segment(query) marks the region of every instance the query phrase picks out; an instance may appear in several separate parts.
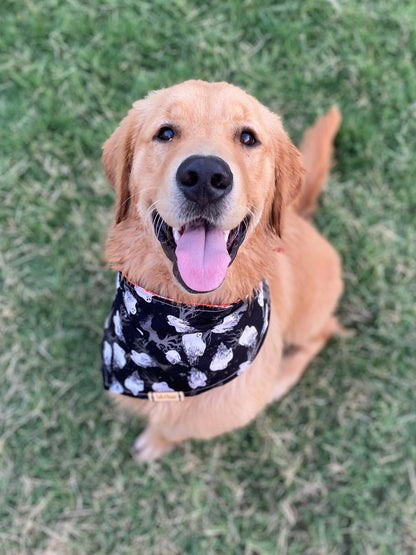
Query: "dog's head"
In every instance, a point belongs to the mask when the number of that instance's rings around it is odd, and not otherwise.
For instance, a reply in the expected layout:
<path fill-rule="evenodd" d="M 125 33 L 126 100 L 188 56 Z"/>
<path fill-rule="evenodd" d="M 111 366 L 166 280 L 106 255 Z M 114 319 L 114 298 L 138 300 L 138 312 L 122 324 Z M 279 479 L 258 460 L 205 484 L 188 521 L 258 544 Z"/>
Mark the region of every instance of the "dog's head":
<path fill-rule="evenodd" d="M 155 236 L 160 243 L 177 280 L 188 292 L 197 293 L 215 290 L 223 283 L 228 269 L 247 238 L 259 230 L 281 235 L 285 209 L 299 191 L 303 176 L 298 152 L 284 131 L 280 119 L 255 99 L 238 88 L 229 84 L 190 81 L 152 93 L 143 100 L 136 102 L 118 128 L 104 145 L 103 160 L 105 171 L 116 192 L 116 225 L 128 219 L 138 220 L 142 226 L 152 226 Z"/>

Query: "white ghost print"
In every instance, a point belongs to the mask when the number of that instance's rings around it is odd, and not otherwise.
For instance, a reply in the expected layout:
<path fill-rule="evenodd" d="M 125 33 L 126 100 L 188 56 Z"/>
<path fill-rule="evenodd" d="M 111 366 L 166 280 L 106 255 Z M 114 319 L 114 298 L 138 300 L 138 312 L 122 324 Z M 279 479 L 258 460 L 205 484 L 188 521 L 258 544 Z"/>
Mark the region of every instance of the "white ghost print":
<path fill-rule="evenodd" d="M 216 353 L 214 356 L 210 365 L 210 370 L 215 371 L 222 370 L 226 368 L 233 357 L 233 353 L 232 349 L 227 348 L 222 342 L 218 348 Z"/>
<path fill-rule="evenodd" d="M 243 313 L 234 313 L 236 314 L 231 314 L 227 316 L 218 324 L 212 329 L 213 333 L 224 333 L 229 331 L 233 329 L 238 323 L 241 318 L 242 314 Z"/>
<path fill-rule="evenodd" d="M 263 336 L 265 333 L 268 327 L 269 321 L 268 322 L 269 314 L 269 306 L 266 304 L 264 312 L 264 321 L 261 332 L 261 336 Z"/>
<path fill-rule="evenodd" d="M 137 371 L 134 371 L 124 382 L 124 386 L 136 396 L 137 396 L 137 394 L 144 390 L 144 383 L 142 379 L 140 377 Z"/>
<path fill-rule="evenodd" d="M 170 388 L 166 382 L 155 382 L 152 386 L 153 391 L 158 392 L 170 392 L 175 391 L 171 388 Z"/>
<path fill-rule="evenodd" d="M 123 295 L 124 301 L 125 306 L 129 314 L 136 314 L 137 309 L 136 308 L 136 301 L 133 295 L 127 290 L 126 290 Z"/>
<path fill-rule="evenodd" d="M 120 394 L 124 391 L 122 386 L 117 380 L 113 380 L 113 381 L 109 388 L 109 391 L 113 393 L 117 393 Z"/>
<path fill-rule="evenodd" d="M 105 319 L 104 327 L 105 329 L 109 327 L 111 318 L 111 311 L 107 316 L 106 321 Z"/>
<path fill-rule="evenodd" d="M 180 361 L 181 363 L 181 357 L 179 353 L 177 351 L 173 350 L 168 350 L 170 351 L 166 352 L 165 356 L 168 361 L 169 362 L 174 365 L 179 363 Z"/>
<path fill-rule="evenodd" d="M 251 361 L 247 361 L 241 364 L 240 363 L 239 369 L 237 373 L 237 375 L 241 375 L 242 374 L 248 369 L 251 364 Z"/>
<path fill-rule="evenodd" d="M 260 284 L 258 297 L 257 298 L 258 303 L 262 308 L 264 305 L 264 297 L 263 284 Z"/>
<path fill-rule="evenodd" d="M 105 341 L 103 345 L 103 359 L 104 363 L 108 368 L 111 364 L 112 352 L 112 349 L 111 344 L 106 341 Z"/>
<path fill-rule="evenodd" d="M 134 288 L 137 294 L 144 300 L 149 303 L 152 301 L 152 294 L 144 289 L 138 286 L 134 286 Z"/>
<path fill-rule="evenodd" d="M 187 334 L 182 337 L 182 341 L 184 346 L 184 349 L 190 364 L 194 364 L 200 356 L 202 356 L 206 349 L 206 345 L 202 338 L 202 333 L 196 333 L 192 334 Z"/>
<path fill-rule="evenodd" d="M 156 366 L 155 362 L 153 360 L 148 354 L 144 353 L 140 353 L 134 350 L 132 350 L 130 354 L 131 358 L 136 365 L 146 368 L 148 367 L 152 367 Z"/>
<path fill-rule="evenodd" d="M 176 332 L 181 333 L 191 331 L 195 328 L 189 325 L 189 323 L 184 320 L 180 318 L 178 318 L 172 315 L 168 315 L 167 318 L 169 325 L 173 326 L 175 328 Z"/>
<path fill-rule="evenodd" d="M 124 367 L 126 363 L 125 350 L 116 343 L 114 343 L 113 348 L 113 362 L 116 367 L 120 369 Z"/>
<path fill-rule="evenodd" d="M 116 336 L 123 341 L 125 341 L 122 329 L 122 326 L 121 319 L 119 311 L 116 311 L 116 312 L 113 317 L 113 320 Z"/>
<path fill-rule="evenodd" d="M 253 326 L 246 326 L 243 331 L 239 339 L 239 344 L 246 347 L 252 347 L 255 345 L 257 337 L 257 333 L 258 333 L 255 327 Z"/>
<path fill-rule="evenodd" d="M 206 374 L 202 372 L 195 369 L 192 369 L 190 376 L 188 380 L 189 386 L 193 389 L 195 389 L 199 387 L 203 387 L 207 384 L 207 379 Z"/>

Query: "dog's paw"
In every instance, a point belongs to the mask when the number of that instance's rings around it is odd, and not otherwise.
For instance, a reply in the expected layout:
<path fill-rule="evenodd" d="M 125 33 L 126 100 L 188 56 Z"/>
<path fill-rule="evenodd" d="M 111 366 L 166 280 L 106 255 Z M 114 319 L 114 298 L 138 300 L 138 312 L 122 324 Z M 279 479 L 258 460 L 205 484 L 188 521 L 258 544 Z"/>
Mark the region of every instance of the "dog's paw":
<path fill-rule="evenodd" d="M 159 458 L 170 451 L 174 447 L 174 443 L 170 442 L 164 438 L 154 430 L 148 427 L 143 433 L 136 438 L 132 450 L 132 455 L 135 461 L 139 463 L 149 463 Z"/>

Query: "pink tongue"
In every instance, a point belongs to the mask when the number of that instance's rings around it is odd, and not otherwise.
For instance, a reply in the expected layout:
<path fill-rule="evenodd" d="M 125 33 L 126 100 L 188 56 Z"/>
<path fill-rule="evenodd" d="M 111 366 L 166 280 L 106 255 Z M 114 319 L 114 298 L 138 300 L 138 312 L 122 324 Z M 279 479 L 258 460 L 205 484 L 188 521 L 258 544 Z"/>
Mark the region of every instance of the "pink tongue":
<path fill-rule="evenodd" d="M 185 284 L 191 289 L 198 292 L 210 291 L 215 289 L 220 286 L 225 277 L 228 266 L 230 262 L 230 257 L 227 250 L 224 232 L 201 224 L 186 227 L 181 237 L 177 242 L 176 254 L 178 269 L 181 276 Z"/>

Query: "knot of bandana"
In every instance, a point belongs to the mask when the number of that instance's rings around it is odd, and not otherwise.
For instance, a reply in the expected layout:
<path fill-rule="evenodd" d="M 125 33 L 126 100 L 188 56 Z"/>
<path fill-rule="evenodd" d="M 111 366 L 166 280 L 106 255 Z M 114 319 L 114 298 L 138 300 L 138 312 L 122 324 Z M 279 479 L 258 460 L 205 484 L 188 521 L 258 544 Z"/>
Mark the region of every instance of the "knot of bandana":
<path fill-rule="evenodd" d="M 225 384 L 245 371 L 255 358 L 266 336 L 270 315 L 270 297 L 267 282 L 263 281 L 253 295 L 230 305 L 219 306 L 182 304 L 159 296 L 131 283 L 119 273 L 115 300 L 105 325 L 102 346 L 102 367 L 104 386 L 109 391 L 143 399 L 152 399 L 155 394 L 178 392 L 181 396 L 193 396 Z"/>

